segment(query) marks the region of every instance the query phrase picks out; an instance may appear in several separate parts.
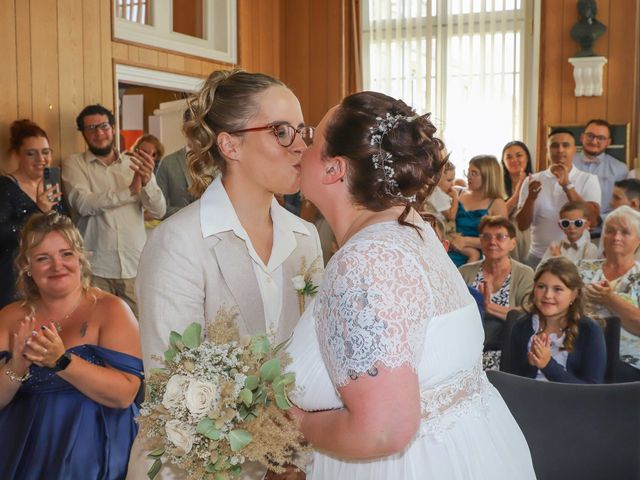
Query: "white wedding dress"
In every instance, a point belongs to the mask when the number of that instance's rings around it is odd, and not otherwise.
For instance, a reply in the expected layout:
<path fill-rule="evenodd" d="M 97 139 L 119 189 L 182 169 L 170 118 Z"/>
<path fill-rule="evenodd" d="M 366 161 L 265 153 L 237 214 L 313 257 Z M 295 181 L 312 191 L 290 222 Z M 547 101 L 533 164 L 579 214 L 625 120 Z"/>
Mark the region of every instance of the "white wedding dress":
<path fill-rule="evenodd" d="M 421 391 L 422 421 L 417 435 L 401 453 L 374 460 L 345 460 L 316 450 L 307 469 L 307 480 L 399 480 L 403 479 L 448 480 L 464 479 L 523 480 L 536 478 L 525 438 L 501 397 L 489 382 L 481 368 L 483 331 L 477 307 L 466 286 L 429 225 L 422 224 L 422 240 L 413 229 L 394 222 L 384 222 L 366 227 L 349 240 L 329 261 L 318 297 L 301 318 L 287 349 L 293 360 L 288 370 L 296 372 L 296 391 L 290 396 L 296 404 L 307 411 L 343 408 L 342 403 L 335 387 L 347 384 L 352 376 L 367 372 L 374 364 L 392 368 L 408 363 L 417 371 Z"/>

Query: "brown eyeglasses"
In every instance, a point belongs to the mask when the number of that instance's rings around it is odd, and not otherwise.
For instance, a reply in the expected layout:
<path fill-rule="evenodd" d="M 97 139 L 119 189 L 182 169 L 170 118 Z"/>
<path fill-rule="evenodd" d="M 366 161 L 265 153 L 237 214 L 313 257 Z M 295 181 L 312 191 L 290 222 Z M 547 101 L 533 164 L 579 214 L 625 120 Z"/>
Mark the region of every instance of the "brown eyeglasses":
<path fill-rule="evenodd" d="M 238 130 L 228 133 L 231 134 L 235 134 L 258 131 L 271 130 L 276 138 L 277 142 L 283 147 L 288 147 L 292 145 L 294 141 L 296 133 L 298 133 L 307 146 L 313 142 L 315 128 L 310 126 L 305 126 L 296 128 L 288 124 L 277 124 Z"/>

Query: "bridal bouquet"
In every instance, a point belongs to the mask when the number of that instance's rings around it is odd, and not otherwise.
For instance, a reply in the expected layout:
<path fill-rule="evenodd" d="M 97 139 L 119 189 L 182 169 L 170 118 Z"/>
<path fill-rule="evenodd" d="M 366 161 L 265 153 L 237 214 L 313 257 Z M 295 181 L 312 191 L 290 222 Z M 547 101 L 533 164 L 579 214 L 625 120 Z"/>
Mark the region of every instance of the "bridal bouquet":
<path fill-rule="evenodd" d="M 255 461 L 278 473 L 284 471 L 283 465 L 291 462 L 294 453 L 302 450 L 299 434 L 284 412 L 291 406 L 286 393 L 294 384 L 294 373 L 281 373 L 287 359 L 281 351 L 284 344 L 273 347 L 265 334 L 258 334 L 250 338 L 241 338 L 232 313 L 220 310 L 214 322 L 208 326 L 206 339 L 201 341 L 201 324 L 193 323 L 181 334 L 172 331 L 169 340 L 170 347 L 164 354 L 164 368 L 152 371 L 147 381 L 148 397 L 141 409 L 139 420 L 140 434 L 147 437 L 153 450 L 148 455 L 155 460 L 148 474 L 149 478 L 154 478 L 167 460 L 185 470 L 189 479 L 201 479 L 224 480 L 240 474 L 245 460 Z"/>

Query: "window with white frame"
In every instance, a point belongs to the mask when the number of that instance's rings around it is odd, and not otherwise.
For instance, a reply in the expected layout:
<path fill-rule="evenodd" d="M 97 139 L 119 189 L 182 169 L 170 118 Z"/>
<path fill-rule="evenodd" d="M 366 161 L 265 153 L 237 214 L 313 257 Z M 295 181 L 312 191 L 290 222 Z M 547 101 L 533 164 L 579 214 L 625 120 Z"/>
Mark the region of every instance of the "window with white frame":
<path fill-rule="evenodd" d="M 114 0 L 114 36 L 119 39 L 175 51 L 180 53 L 203 57 L 222 62 L 237 63 L 237 43 L 236 0 Z"/>
<path fill-rule="evenodd" d="M 503 145 L 512 140 L 525 138 L 525 105 L 529 104 L 525 94 L 531 65 L 530 45 L 532 17 L 531 1 L 519 0 L 364 0 L 362 5 L 363 80 L 365 89 L 380 91 L 403 100 L 421 113 L 430 112 L 457 169 L 457 176 L 461 177 L 471 157 L 478 154 L 500 155 Z"/>

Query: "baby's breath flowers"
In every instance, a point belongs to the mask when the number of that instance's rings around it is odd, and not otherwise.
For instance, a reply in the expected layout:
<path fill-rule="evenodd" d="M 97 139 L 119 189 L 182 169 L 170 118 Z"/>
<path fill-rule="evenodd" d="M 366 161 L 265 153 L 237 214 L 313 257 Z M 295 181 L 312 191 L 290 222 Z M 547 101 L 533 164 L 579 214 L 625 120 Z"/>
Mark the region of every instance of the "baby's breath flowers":
<path fill-rule="evenodd" d="M 152 371 L 147 381 L 149 396 L 142 406 L 139 420 L 140 434 L 147 438 L 152 449 L 148 456 L 155 460 L 147 475 L 153 480 L 167 460 L 185 470 L 189 479 L 202 479 L 223 480 L 239 475 L 245 461 L 255 461 L 276 472 L 282 472 L 285 464 L 292 462 L 294 454 L 303 450 L 300 436 L 285 412 L 291 405 L 286 393 L 294 384 L 294 373 L 281 373 L 288 360 L 282 350 L 283 344 L 273 347 L 265 334 L 241 338 L 232 313 L 221 309 L 207 331 L 206 339 L 201 341 L 201 325 L 193 322 L 182 334 L 171 332 L 169 340 L 170 347 L 164 354 L 164 368 Z"/>

